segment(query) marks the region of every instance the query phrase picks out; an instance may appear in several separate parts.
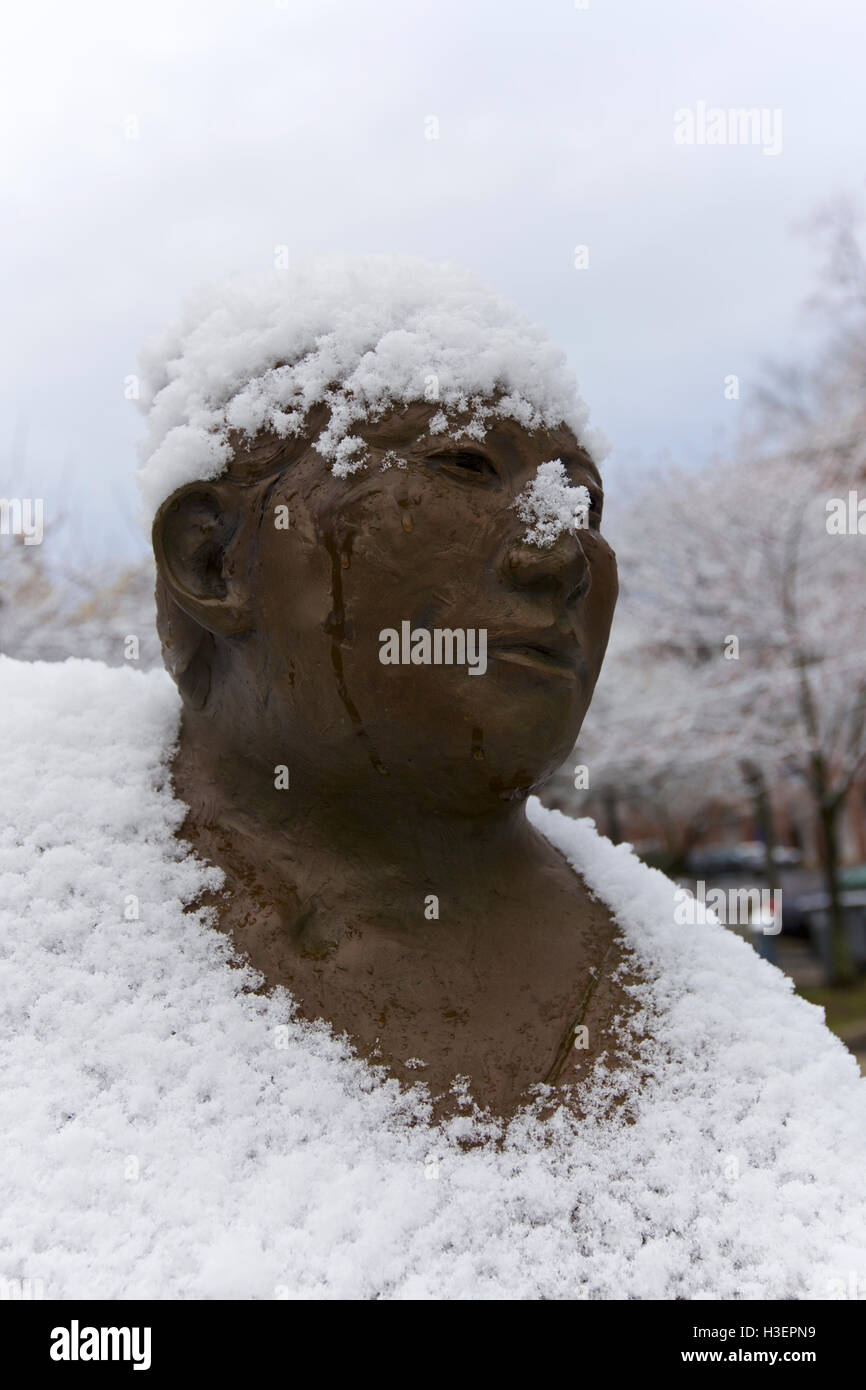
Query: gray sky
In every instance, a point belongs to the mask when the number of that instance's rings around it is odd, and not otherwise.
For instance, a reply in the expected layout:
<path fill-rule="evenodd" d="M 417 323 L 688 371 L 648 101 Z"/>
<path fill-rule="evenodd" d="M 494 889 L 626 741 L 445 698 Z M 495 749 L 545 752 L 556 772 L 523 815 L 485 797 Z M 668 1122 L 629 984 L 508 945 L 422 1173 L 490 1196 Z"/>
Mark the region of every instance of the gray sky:
<path fill-rule="evenodd" d="M 144 541 L 120 519 L 136 506 L 132 475 L 141 418 L 123 394 L 140 343 L 197 283 L 237 270 L 270 268 L 280 244 L 294 256 L 313 250 L 400 251 L 461 260 L 532 315 L 565 347 L 594 417 L 616 447 L 608 477 L 615 484 L 619 464 L 671 455 L 699 463 L 736 425 L 764 359 L 808 349 L 808 324 L 801 309 L 816 269 L 814 248 L 793 229 L 827 199 L 862 188 L 864 171 L 866 12 L 860 0 L 590 0 L 586 11 L 570 0 L 284 0 L 195 0 L 27 5 L 6 6 L 1 65 L 4 320 L 0 450 L 2 495 L 43 495 L 48 516 L 66 510 L 83 558 L 141 552 Z M 780 109 L 783 150 L 768 156 L 759 145 L 677 145 L 673 112 L 707 106 Z M 741 401 L 724 400 L 724 377 L 740 376 Z M 589 268 L 574 269 L 574 246 L 589 246 Z M 438 139 L 424 138 L 430 115 L 439 121 Z"/>

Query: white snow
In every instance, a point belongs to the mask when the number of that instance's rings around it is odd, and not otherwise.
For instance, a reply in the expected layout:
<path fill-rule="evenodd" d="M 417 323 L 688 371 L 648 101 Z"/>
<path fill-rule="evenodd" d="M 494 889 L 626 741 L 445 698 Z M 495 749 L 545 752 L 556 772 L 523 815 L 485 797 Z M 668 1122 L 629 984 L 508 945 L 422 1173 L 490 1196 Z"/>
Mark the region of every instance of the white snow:
<path fill-rule="evenodd" d="M 482 438 L 486 421 L 495 415 L 516 419 L 530 429 L 568 423 L 585 447 L 601 458 L 602 439 L 587 427 L 588 412 L 563 355 L 528 319 L 459 266 L 404 256 L 315 257 L 267 274 L 235 277 L 199 291 L 187 301 L 177 321 L 147 344 L 141 355 L 141 405 L 150 414 L 140 453 L 139 481 L 147 519 L 168 495 L 188 482 L 215 478 L 225 471 L 231 458 L 230 431 L 251 436 L 265 428 L 282 437 L 300 434 L 310 407 L 326 403 L 330 420 L 315 442 L 335 474 L 342 477 L 364 466 L 365 446 L 354 429 L 400 405 L 419 400 L 440 401 L 433 428 L 458 434 L 456 412 L 471 413 L 463 433 Z"/>
<path fill-rule="evenodd" d="M 173 836 L 184 815 L 165 775 L 180 708 L 170 677 L 81 661 L 34 665 L 1 659 L 3 818 L 0 840 L 3 1016 L 0 1049 L 0 1277 L 43 1280 L 45 1297 L 254 1298 L 312 1297 L 783 1298 L 827 1296 L 829 1281 L 866 1275 L 866 1202 L 862 1184 L 866 1097 L 854 1060 L 778 971 L 722 926 L 676 926 L 672 882 L 579 823 L 530 803 L 530 817 L 614 910 L 644 977 L 635 1027 L 648 1033 L 624 1108 L 606 1113 L 612 1083 L 601 1067 L 586 1095 L 591 1117 L 580 1124 L 563 1107 L 545 1123 L 529 1112 L 473 1150 L 461 1147 L 460 1130 L 483 1134 L 471 1117 L 438 1130 L 427 1122 L 421 1086 L 408 1093 L 358 1059 L 328 1029 L 295 1022 L 287 995 L 256 996 L 254 973 L 233 963 L 227 941 L 192 904 L 220 875 L 179 848 Z"/>
<path fill-rule="evenodd" d="M 569 484 L 567 473 L 561 460 L 557 459 L 539 464 L 534 478 L 525 486 L 512 505 L 516 509 L 521 520 L 529 524 L 523 538 L 525 543 L 545 548 L 553 545 L 562 533 L 575 533 L 587 524 L 591 501 L 589 491 L 584 485 L 573 486 Z"/>

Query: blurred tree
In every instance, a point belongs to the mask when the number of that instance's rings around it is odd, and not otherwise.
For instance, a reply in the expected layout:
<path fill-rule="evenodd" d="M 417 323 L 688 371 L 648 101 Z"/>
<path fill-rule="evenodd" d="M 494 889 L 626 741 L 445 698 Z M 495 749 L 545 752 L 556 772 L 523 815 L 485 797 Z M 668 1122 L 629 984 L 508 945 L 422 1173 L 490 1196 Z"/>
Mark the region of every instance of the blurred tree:
<path fill-rule="evenodd" d="M 73 569 L 67 554 L 61 570 L 55 573 L 46 561 L 47 546 L 25 546 L 20 536 L 0 536 L 0 653 L 24 660 L 63 660 L 73 655 L 102 661 L 113 666 L 131 658 L 126 653 L 137 648 L 136 664 L 141 670 L 162 664 L 155 626 L 153 563 L 146 562 L 116 572 L 106 568 L 95 571 Z M 135 647 L 126 641 L 135 636 Z"/>
<path fill-rule="evenodd" d="M 623 585 L 620 610 L 599 689 L 579 744 L 579 760 L 592 765 L 595 791 L 604 798 L 636 799 L 659 809 L 666 801 L 681 822 L 698 827 L 709 803 L 748 793 L 764 833 L 769 872 L 775 836 L 769 790 L 793 775 L 806 787 L 815 812 L 831 914 L 832 976 L 835 984 L 850 980 L 851 966 L 839 900 L 839 817 L 849 790 L 866 772 L 866 537 L 851 523 L 850 492 L 866 500 L 866 265 L 857 238 L 854 211 L 842 206 L 818 222 L 828 252 L 817 305 L 834 324 L 824 354 L 809 374 L 787 367 L 770 372 L 749 430 L 739 439 L 733 458 L 719 459 L 697 474 L 669 468 L 636 493 L 616 539 Z M 841 534 L 834 530 L 830 514 L 844 505 L 846 524 Z"/>

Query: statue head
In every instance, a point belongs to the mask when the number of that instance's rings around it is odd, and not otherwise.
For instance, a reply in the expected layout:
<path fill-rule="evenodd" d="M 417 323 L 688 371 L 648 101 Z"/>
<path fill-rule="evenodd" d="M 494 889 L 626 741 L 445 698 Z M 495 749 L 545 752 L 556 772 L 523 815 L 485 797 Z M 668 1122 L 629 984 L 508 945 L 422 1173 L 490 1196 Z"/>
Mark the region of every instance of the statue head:
<path fill-rule="evenodd" d="M 505 1114 L 534 1085 L 561 1076 L 576 1019 L 590 1019 L 598 1048 L 606 1047 L 605 1019 L 621 1006 L 599 982 L 612 945 L 614 924 L 525 815 L 522 801 L 568 757 L 590 702 L 606 646 L 616 593 L 615 559 L 600 533 L 601 487 L 585 416 L 562 358 L 532 326 L 460 270 L 411 261 L 368 258 L 314 263 L 286 274 L 233 283 L 200 298 L 144 358 L 151 412 L 140 481 L 153 515 L 159 625 L 165 659 L 184 700 L 173 785 L 188 809 L 183 838 L 226 874 L 218 920 L 269 984 L 286 986 L 306 1018 L 327 1021 L 402 1078 L 420 1063 L 430 1095 L 447 1108 L 453 1078 L 469 1078 L 475 1098 Z"/>
<path fill-rule="evenodd" d="M 153 428 L 143 472 L 153 506 L 159 624 L 165 660 L 181 691 L 187 721 L 263 770 L 285 765 L 299 789 L 310 778 L 337 797 L 369 784 L 410 795 L 419 807 L 469 813 L 524 796 L 554 772 L 573 747 L 600 671 L 616 596 L 615 559 L 600 533 L 602 484 L 581 427 L 585 417 L 559 355 L 523 320 L 461 272 L 414 262 L 368 259 L 299 270 L 294 285 L 257 281 L 245 302 L 243 285 L 230 285 L 175 333 L 151 392 Z"/>

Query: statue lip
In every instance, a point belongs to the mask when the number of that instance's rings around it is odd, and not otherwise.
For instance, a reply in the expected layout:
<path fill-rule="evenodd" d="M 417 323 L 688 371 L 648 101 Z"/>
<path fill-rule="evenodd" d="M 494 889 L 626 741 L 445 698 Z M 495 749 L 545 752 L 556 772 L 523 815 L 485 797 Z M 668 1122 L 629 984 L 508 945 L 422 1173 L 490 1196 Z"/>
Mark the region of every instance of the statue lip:
<path fill-rule="evenodd" d="M 556 629 L 510 635 L 488 642 L 488 654 L 500 660 L 565 677 L 573 678 L 577 676 L 581 660 L 580 646 L 575 635 L 566 635 Z"/>

